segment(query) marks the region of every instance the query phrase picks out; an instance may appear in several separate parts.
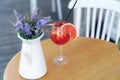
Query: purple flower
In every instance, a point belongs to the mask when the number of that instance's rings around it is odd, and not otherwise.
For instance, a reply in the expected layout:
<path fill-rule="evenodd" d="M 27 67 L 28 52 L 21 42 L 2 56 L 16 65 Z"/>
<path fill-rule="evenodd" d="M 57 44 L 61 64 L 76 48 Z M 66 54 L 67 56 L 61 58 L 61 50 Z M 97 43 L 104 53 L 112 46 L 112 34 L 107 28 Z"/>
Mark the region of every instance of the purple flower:
<path fill-rule="evenodd" d="M 18 20 L 16 23 L 16 29 L 19 30 L 23 30 L 23 23 L 22 22 Z"/>
<path fill-rule="evenodd" d="M 25 23 L 24 30 L 25 34 L 28 35 L 32 34 L 30 29 L 31 29 L 29 24 L 27 23 Z"/>
<path fill-rule="evenodd" d="M 36 35 L 39 31 L 37 28 L 35 31 Z"/>
<path fill-rule="evenodd" d="M 22 16 L 15 10 L 14 9 L 14 13 L 16 17 L 17 21 L 20 20 L 22 20 Z"/>
<path fill-rule="evenodd" d="M 45 26 L 45 24 L 49 21 L 49 17 L 45 17 L 37 21 L 37 23 L 35 27 L 38 29 L 41 27 Z"/>
<path fill-rule="evenodd" d="M 36 10 L 32 15 L 32 21 L 37 21 L 38 19 L 38 14 Z"/>

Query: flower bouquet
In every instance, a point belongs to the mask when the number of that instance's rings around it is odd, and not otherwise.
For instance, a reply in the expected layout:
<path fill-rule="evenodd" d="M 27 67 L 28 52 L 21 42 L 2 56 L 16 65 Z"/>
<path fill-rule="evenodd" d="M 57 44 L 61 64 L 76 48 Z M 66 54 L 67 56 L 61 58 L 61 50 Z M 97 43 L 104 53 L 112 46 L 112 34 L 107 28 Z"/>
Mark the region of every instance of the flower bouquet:
<path fill-rule="evenodd" d="M 34 39 L 38 37 L 46 30 L 46 26 L 49 21 L 50 23 L 50 16 L 46 17 L 40 17 L 37 12 L 36 10 L 30 17 L 27 13 L 23 18 L 22 15 L 20 15 L 15 9 L 14 12 L 16 18 L 16 22 L 15 23 L 11 22 L 15 27 L 16 30 L 22 38 L 27 39 Z"/>

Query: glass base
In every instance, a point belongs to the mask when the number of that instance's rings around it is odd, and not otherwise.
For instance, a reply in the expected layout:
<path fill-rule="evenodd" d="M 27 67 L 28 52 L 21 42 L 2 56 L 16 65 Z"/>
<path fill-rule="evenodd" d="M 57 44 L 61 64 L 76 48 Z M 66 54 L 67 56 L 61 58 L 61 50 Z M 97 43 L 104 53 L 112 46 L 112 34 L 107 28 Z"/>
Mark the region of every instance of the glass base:
<path fill-rule="evenodd" d="M 54 64 L 59 65 L 64 65 L 68 63 L 68 58 L 64 56 L 59 56 L 55 57 L 53 61 L 54 61 Z"/>

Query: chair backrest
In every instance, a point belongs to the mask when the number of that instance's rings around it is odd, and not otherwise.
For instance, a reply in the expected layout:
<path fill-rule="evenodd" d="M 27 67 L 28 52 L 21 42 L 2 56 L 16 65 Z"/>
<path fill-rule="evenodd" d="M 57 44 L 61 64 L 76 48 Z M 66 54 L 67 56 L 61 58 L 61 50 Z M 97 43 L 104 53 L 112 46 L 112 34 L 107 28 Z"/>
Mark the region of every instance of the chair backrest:
<path fill-rule="evenodd" d="M 78 31 L 80 37 L 82 30 L 81 32 L 82 27 L 83 29 L 84 27 L 86 31 L 85 32 L 85 36 L 88 37 L 100 39 L 108 41 L 110 41 L 111 37 L 112 36 L 116 38 L 114 40 L 116 44 L 118 41 L 118 40 L 120 33 L 120 2 L 113 0 L 78 0 L 78 1 L 75 7 L 74 8 L 73 19 L 75 20 L 73 20 L 76 27 Z M 76 0 L 71 0 L 68 6 L 70 10 L 74 4 Z"/>

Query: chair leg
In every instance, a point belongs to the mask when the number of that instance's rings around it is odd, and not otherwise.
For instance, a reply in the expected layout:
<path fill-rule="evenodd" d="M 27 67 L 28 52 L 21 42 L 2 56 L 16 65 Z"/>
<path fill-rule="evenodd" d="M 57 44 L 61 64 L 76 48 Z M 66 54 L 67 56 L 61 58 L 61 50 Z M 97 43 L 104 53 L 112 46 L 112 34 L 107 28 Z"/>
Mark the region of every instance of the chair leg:
<path fill-rule="evenodd" d="M 30 2 L 31 14 L 33 14 L 33 13 L 37 8 L 37 0 L 30 0 Z"/>
<path fill-rule="evenodd" d="M 56 12 L 56 9 L 55 0 L 51 0 L 52 12 Z"/>
<path fill-rule="evenodd" d="M 61 4 L 61 0 L 57 0 L 57 4 L 58 16 L 59 20 L 62 20 L 62 11 Z"/>

